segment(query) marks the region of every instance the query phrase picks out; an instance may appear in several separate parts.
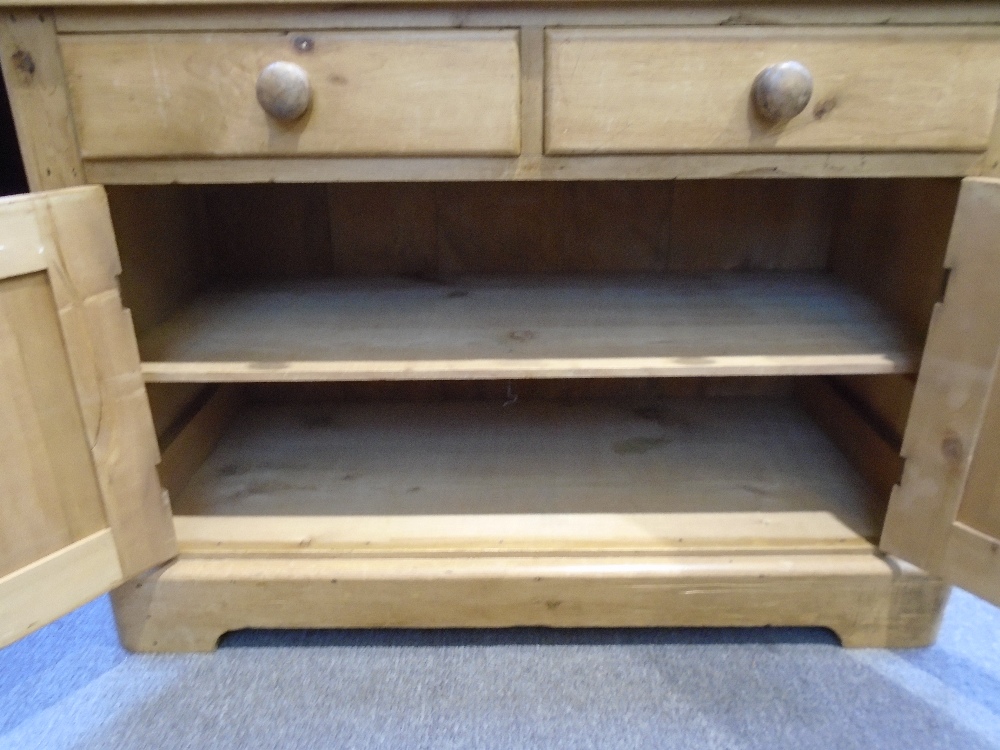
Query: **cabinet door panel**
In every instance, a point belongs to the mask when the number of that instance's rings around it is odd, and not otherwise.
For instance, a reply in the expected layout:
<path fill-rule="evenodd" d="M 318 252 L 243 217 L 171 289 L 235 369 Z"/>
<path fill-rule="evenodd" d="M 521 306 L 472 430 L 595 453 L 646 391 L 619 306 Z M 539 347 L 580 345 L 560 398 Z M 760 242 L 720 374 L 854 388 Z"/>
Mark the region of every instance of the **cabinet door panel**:
<path fill-rule="evenodd" d="M 0 519 L 0 645 L 7 644 L 176 553 L 172 522 L 155 471 L 158 455 L 128 313 L 121 307 L 115 275 L 120 271 L 104 194 L 100 188 L 88 187 L 0 200 Z"/>
<path fill-rule="evenodd" d="M 1000 603 L 1000 387 L 997 370 L 1000 341 L 1000 179 L 970 178 L 963 182 L 945 264 L 952 270 L 944 298 L 934 311 L 902 450 L 906 462 L 901 482 L 892 495 L 881 545 L 883 549 L 996 603 Z"/>

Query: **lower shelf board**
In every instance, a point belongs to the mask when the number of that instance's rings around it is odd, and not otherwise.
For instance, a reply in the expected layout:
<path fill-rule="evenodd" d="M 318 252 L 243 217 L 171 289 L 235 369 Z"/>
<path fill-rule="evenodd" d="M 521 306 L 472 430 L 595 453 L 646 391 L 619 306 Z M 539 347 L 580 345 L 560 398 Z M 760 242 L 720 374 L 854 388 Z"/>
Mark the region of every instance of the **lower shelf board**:
<path fill-rule="evenodd" d="M 241 409 L 217 445 L 173 502 L 181 549 L 337 550 L 353 554 L 494 554 L 532 552 L 544 554 L 599 550 L 638 554 L 673 549 L 796 548 L 869 548 L 879 533 L 884 502 L 821 432 L 791 401 L 781 398 L 722 397 L 699 399 L 667 399 L 639 405 L 563 404 L 554 402 L 332 403 L 249 404 Z"/>
<path fill-rule="evenodd" d="M 639 275 L 596 279 L 567 277 L 460 279 L 449 283 L 401 279 L 296 281 L 210 291 L 140 338 L 144 377 L 148 382 L 546 378 L 900 373 L 914 371 L 917 359 L 914 347 L 887 313 L 862 295 L 822 273 L 734 272 L 670 277 Z"/>

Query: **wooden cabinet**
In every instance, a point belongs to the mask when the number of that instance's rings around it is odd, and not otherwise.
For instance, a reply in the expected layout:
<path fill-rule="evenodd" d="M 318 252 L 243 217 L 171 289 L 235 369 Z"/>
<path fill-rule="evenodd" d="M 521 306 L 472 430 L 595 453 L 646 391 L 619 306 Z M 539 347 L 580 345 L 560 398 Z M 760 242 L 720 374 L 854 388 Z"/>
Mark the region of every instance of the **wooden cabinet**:
<path fill-rule="evenodd" d="M 915 646 L 932 642 L 950 582 L 1000 603 L 999 411 L 993 387 L 1000 346 L 997 282 L 1000 212 L 995 115 L 1000 81 L 1000 8 L 979 3 L 762 5 L 753 12 L 719 3 L 563 4 L 125 6 L 68 2 L 52 11 L 11 5 L 0 22 L 0 53 L 30 182 L 37 194 L 0 202 L 0 433 L 6 446 L 0 479 L 4 545 L 0 554 L 0 641 L 9 642 L 111 587 L 122 641 L 135 650 L 211 650 L 223 632 L 250 627 L 736 626 L 799 625 L 831 627 L 846 645 Z"/>

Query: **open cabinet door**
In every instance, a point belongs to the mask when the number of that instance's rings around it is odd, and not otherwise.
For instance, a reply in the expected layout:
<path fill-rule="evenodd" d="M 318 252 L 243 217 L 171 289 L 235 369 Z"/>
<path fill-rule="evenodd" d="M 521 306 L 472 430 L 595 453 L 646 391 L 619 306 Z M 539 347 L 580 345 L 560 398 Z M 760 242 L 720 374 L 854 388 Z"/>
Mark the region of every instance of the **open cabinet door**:
<path fill-rule="evenodd" d="M 1000 179 L 970 178 L 963 181 L 945 262 L 951 272 L 944 297 L 934 311 L 902 449 L 905 465 L 901 481 L 892 495 L 881 545 L 882 549 L 995 603 L 1000 605 L 1000 372 Z"/>
<path fill-rule="evenodd" d="M 120 269 L 105 193 L 97 186 L 0 199 L 0 646 L 4 646 L 118 585 L 123 581 L 177 554 L 170 511 L 155 470 L 159 457 L 129 312 L 122 308 L 116 279 Z"/>

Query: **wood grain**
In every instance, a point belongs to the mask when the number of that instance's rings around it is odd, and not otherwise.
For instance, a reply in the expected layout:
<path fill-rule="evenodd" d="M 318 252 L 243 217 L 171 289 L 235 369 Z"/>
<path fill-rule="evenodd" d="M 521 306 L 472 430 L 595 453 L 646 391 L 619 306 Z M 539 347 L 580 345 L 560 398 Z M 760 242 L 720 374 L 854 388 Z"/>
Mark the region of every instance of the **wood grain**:
<path fill-rule="evenodd" d="M 514 31 L 429 30 L 396 32 L 310 32 L 306 51 L 296 48 L 296 35 L 283 33 L 257 34 L 68 36 L 60 42 L 83 158 L 304 155 L 516 155 L 519 150 L 519 70 L 517 37 Z M 304 69 L 311 79 L 313 95 L 309 113 L 289 125 L 269 120 L 256 100 L 255 87 L 259 71 L 275 60 L 291 60 Z"/>
<path fill-rule="evenodd" d="M 131 186 L 126 188 L 109 187 L 108 200 L 121 269 L 119 283 L 123 302 L 129 309 L 138 334 L 164 321 L 181 306 L 189 303 L 209 282 L 213 268 L 212 235 L 207 216 L 202 206 L 204 189 L 175 186 Z"/>
<path fill-rule="evenodd" d="M 162 486 L 173 498 L 180 497 L 191 478 L 212 452 L 227 429 L 241 403 L 240 395 L 230 388 L 224 386 L 213 389 L 202 403 L 165 447 L 159 469 Z"/>
<path fill-rule="evenodd" d="M 988 398 L 984 416 L 970 466 L 962 500 L 957 513 L 957 520 L 966 526 L 992 539 L 1000 540 L 1000 463 L 997 459 L 1000 454 L 1000 391 L 994 383 Z M 993 569 L 1000 570 L 1000 566 Z"/>
<path fill-rule="evenodd" d="M 236 187 L 226 185 L 193 189 L 201 196 L 204 213 L 195 235 L 203 240 L 201 249 L 179 246 L 176 252 L 180 254 L 202 253 L 211 275 L 202 275 L 203 282 L 212 279 L 249 280 L 263 278 L 299 278 L 314 275 L 326 275 L 336 270 L 335 250 L 331 249 L 331 229 L 342 222 L 341 214 L 335 213 L 337 201 L 328 197 L 326 185 L 251 185 Z M 378 213 L 374 205 L 366 205 L 365 190 L 359 189 L 358 200 L 343 207 L 353 225 L 361 225 L 374 232 L 381 222 L 367 218 Z M 405 218 L 391 223 L 382 231 L 397 231 Z M 361 245 L 358 253 L 364 253 L 369 247 Z M 378 261 L 372 257 L 371 264 L 377 267 Z"/>
<path fill-rule="evenodd" d="M 521 28 L 520 36 L 521 86 L 521 154 L 542 155 L 544 148 L 544 62 L 545 48 L 544 25 L 530 25 Z"/>
<path fill-rule="evenodd" d="M 182 428 L 185 421 L 190 418 L 192 408 L 196 410 L 200 397 L 208 386 L 204 384 L 168 384 L 146 383 L 146 389 L 157 437 L 163 447 Z"/>
<path fill-rule="evenodd" d="M 263 280 L 325 276 L 392 276 L 445 281 L 468 274 L 585 273 L 745 270 L 823 270 L 844 194 L 843 184 L 816 180 L 614 181 L 552 183 L 373 183 L 140 188 L 141 199 L 119 200 L 124 187 L 111 191 L 113 216 L 129 234 L 118 233 L 123 259 L 123 290 L 149 285 L 151 302 L 172 297 L 159 291 L 191 289 L 189 278 L 170 269 L 210 265 L 217 278 Z M 186 243 L 180 227 L 161 227 L 162 209 L 142 209 L 143 201 L 172 208 L 178 203 L 175 193 L 204 196 L 205 212 L 193 240 Z M 147 280 L 139 271 L 144 267 L 163 269 Z M 177 222 L 183 226 L 189 212 L 176 208 Z M 153 305 L 139 301 L 143 312 Z"/>
<path fill-rule="evenodd" d="M 134 332 L 128 312 L 122 308 L 117 288 L 118 259 L 104 191 L 96 186 L 6 199 L 0 205 L 0 220 L 23 213 L 35 218 L 44 256 L 53 309 L 58 315 L 61 347 L 50 346 L 47 350 L 53 358 L 61 350 L 68 359 L 72 385 L 84 429 L 82 438 L 90 448 L 91 471 L 96 471 L 105 517 L 113 533 L 125 575 L 133 575 L 170 558 L 176 551 L 169 511 L 162 496 L 155 469 L 159 456 L 140 370 Z"/>
<path fill-rule="evenodd" d="M 0 60 L 15 126 L 22 160 L 30 189 L 36 191 L 84 184 L 84 174 L 71 115 L 62 62 L 57 42 L 53 13 L 50 7 L 39 11 L 7 10 L 0 17 Z"/>
<path fill-rule="evenodd" d="M 0 530 L 0 645 L 6 645 L 119 584 L 125 576 L 139 574 L 177 553 L 171 521 L 154 472 L 158 456 L 139 368 L 134 333 L 119 300 L 115 279 L 117 260 L 105 194 L 100 188 L 88 187 L 6 198 L 0 202 L 0 248 L 9 247 L 0 266 L 0 437 L 5 450 L 0 460 L 0 508 L 4 521 Z M 24 262 L 25 249 L 41 261 L 42 271 Z"/>
<path fill-rule="evenodd" d="M 747 26 L 967 25 L 1000 23 L 1000 11 L 991 0 L 964 0 L 958 3 L 947 0 L 880 0 L 876 2 L 803 2 L 799 0 L 759 0 L 749 7 L 747 3 L 721 0 L 661 0 L 624 3 L 583 0 L 525 0 L 504 4 L 474 0 L 452 0 L 430 4 L 423 0 L 375 0 L 360 6 L 347 0 L 338 0 L 318 6 L 303 7 L 299 0 L 226 0 L 188 0 L 163 3 L 146 0 L 64 0 L 59 6 L 57 26 L 60 33 L 159 31 L 280 30 L 285 29 L 467 27 L 503 28 L 524 25 L 620 26 L 624 25 Z M 44 4 L 44 0 L 2 0 L 0 6 Z M 252 14 L 239 5 L 253 6 Z M 185 7 L 185 13 L 177 13 L 176 6 Z"/>
<path fill-rule="evenodd" d="M 828 259 L 830 271 L 883 304 L 915 339 L 924 340 L 935 305 L 941 299 L 946 281 L 945 256 L 961 182 L 957 180 L 938 179 L 934 180 L 861 180 L 848 183 L 836 223 Z"/>
<path fill-rule="evenodd" d="M 912 403 L 915 387 L 915 378 L 911 373 L 900 375 L 864 375 L 839 377 L 835 378 L 837 388 L 842 392 L 848 394 L 849 399 L 877 428 L 888 439 L 893 446 L 901 445 Z"/>
<path fill-rule="evenodd" d="M 874 304 L 819 275 L 746 273 L 667 277 L 467 279 L 444 284 L 388 279 L 372 281 L 309 281 L 269 285 L 210 293 L 140 339 L 144 375 L 148 381 L 192 380 L 427 379 L 439 378 L 649 376 L 907 372 L 913 367 L 912 348 Z"/>
<path fill-rule="evenodd" d="M 1000 174 L 1000 160 L 985 152 L 908 152 L 731 153 L 577 156 L 563 157 L 527 155 L 519 158 L 447 157 L 339 157 L 335 159 L 295 157 L 212 159 L 197 158 L 89 160 L 84 163 L 87 181 L 104 184 L 235 183 L 287 182 L 304 183 L 326 182 L 526 181 L 611 180 L 660 180 L 720 178 L 826 178 L 955 177 Z"/>
<path fill-rule="evenodd" d="M 780 399 L 719 398 L 715 399 L 673 399 L 617 405 L 516 402 L 419 404 L 358 404 L 316 403 L 247 407 L 235 420 L 215 450 L 173 504 L 176 515 L 221 516 L 470 516 L 465 533 L 482 536 L 489 524 L 475 518 L 484 514 L 743 514 L 745 545 L 757 527 L 747 519 L 759 514 L 803 519 L 828 516 L 826 544 L 877 537 L 879 525 L 870 488 L 804 414 Z M 541 527 L 524 520 L 521 533 L 539 536 Z M 796 539 L 816 537 L 816 532 L 800 531 L 786 524 Z M 703 541 L 712 531 L 692 532 Z M 508 541 L 518 545 L 516 532 Z"/>
<path fill-rule="evenodd" d="M 976 577 L 960 574 L 961 582 L 980 595 L 997 599 L 996 581 L 1000 579 L 1000 560 L 985 554 L 981 538 L 994 528 L 980 516 L 996 508 L 995 488 L 991 480 L 997 458 L 995 385 L 1000 344 L 1000 301 L 994 283 L 1000 245 L 1000 180 L 973 179 L 963 182 L 945 264 L 952 269 L 947 290 L 932 319 L 902 451 L 906 461 L 902 481 L 893 494 L 881 544 L 884 549 L 943 576 L 978 569 Z M 986 525 L 979 537 L 967 532 L 967 525 L 954 523 L 966 501 L 970 503 L 967 519 Z M 972 467 L 976 472 L 976 483 L 970 485 Z"/>
<path fill-rule="evenodd" d="M 872 510 L 879 518 L 883 517 L 892 490 L 899 481 L 902 472 L 903 462 L 899 454 L 899 447 L 889 442 L 855 405 L 851 403 L 850 398 L 825 378 L 802 378 L 797 383 L 796 394 L 805 409 L 862 476 L 866 479 L 876 492 L 876 504 Z"/>
<path fill-rule="evenodd" d="M 825 269 L 843 192 L 843 185 L 832 181 L 792 180 L 685 180 L 674 183 L 667 268 L 682 271 Z"/>
<path fill-rule="evenodd" d="M 747 29 L 678 30 L 650 29 L 548 29 L 546 55 L 546 154 L 762 151 L 985 151 L 989 141 L 1000 83 L 1000 36 L 992 31 L 901 30 Z M 816 81 L 812 102 L 803 114 L 779 126 L 761 122 L 751 107 L 749 88 L 761 68 L 789 59 L 806 64 Z"/>
<path fill-rule="evenodd" d="M 503 508 L 479 508 L 471 497 L 463 514 L 379 515 L 211 515 L 178 515 L 175 519 L 181 553 L 208 556 L 291 553 L 304 556 L 409 557 L 513 557 L 524 554 L 554 556 L 585 554 L 621 555 L 750 552 L 780 554 L 805 548 L 844 553 L 871 550 L 873 544 L 831 510 L 694 512 L 619 512 L 609 504 L 606 513 L 566 512 L 566 505 L 533 513 L 503 513 Z M 289 507 L 275 503 L 274 511 L 280 512 Z"/>
<path fill-rule="evenodd" d="M 223 632 L 242 628 L 335 627 L 484 627 L 815 626 L 833 628 L 846 647 L 923 647 L 934 641 L 947 593 L 945 586 L 910 566 L 866 552 L 855 554 L 810 554 L 805 549 L 799 555 L 678 555 L 622 557 L 583 555 L 571 557 L 380 559 L 311 558 L 306 556 L 181 557 L 171 565 L 128 583 L 112 595 L 122 643 L 134 651 L 212 651 Z"/>
<path fill-rule="evenodd" d="M 997 573 L 1000 568 L 1000 547 L 994 526 L 987 532 L 980 531 L 962 522 L 956 522 L 951 529 L 944 559 L 944 565 L 949 583 L 962 587 L 995 604 L 1000 602 L 1000 578 Z M 994 493 L 991 498 L 995 504 L 998 495 Z"/>
<path fill-rule="evenodd" d="M 114 539 L 109 529 L 102 529 L 54 552 L 9 575 L 0 576 L 0 648 L 8 645 L 105 593 L 124 580 L 118 558 Z"/>
<path fill-rule="evenodd" d="M 101 497 L 61 335 L 58 316 L 46 275 L 38 273 L 0 281 L 0 442 L 5 448 L 0 454 L 0 513 L 4 520 L 0 527 L 0 577 L 5 575 L 107 527 Z"/>

